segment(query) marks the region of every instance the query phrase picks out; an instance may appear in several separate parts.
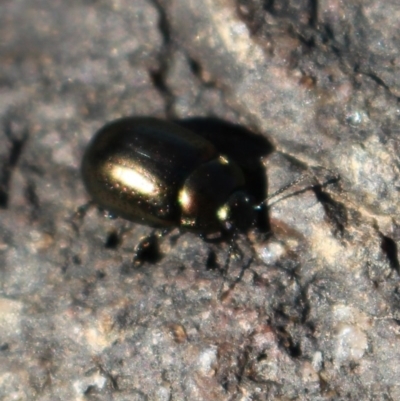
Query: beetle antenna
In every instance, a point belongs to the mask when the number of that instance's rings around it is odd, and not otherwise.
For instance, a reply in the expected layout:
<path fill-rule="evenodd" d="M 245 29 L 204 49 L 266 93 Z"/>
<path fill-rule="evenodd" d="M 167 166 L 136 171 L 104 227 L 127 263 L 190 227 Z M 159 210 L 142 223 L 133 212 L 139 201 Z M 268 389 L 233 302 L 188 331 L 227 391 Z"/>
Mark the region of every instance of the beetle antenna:
<path fill-rule="evenodd" d="M 260 203 L 254 207 L 258 209 L 264 205 L 268 205 L 268 201 L 283 193 L 295 185 L 311 177 L 315 182 L 314 184 L 311 184 L 309 188 L 313 188 L 319 186 L 325 186 L 332 183 L 336 182 L 340 179 L 340 175 L 337 173 L 335 173 L 331 170 L 322 166 L 313 167 L 326 170 L 332 174 L 332 176 L 328 177 L 326 181 L 321 185 L 315 174 L 311 173 L 305 173 L 301 175 L 297 178 L 282 187 L 270 195 Z"/>

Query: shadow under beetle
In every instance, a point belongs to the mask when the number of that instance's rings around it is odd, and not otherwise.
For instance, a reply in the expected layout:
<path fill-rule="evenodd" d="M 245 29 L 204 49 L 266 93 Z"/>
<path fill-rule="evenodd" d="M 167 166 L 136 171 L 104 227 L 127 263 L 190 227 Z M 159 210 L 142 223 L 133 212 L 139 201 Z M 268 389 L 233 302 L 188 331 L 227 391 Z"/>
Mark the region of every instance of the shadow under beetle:
<path fill-rule="evenodd" d="M 89 144 L 83 157 L 82 170 L 83 181 L 88 192 L 95 203 L 111 213 L 141 224 L 164 229 L 178 227 L 182 230 L 198 233 L 204 236 L 217 233 L 230 236 L 234 232 L 247 230 L 256 223 L 257 215 L 261 208 L 259 204 L 266 192 L 259 188 L 265 188 L 265 177 L 254 185 L 253 190 L 249 191 L 248 177 L 252 180 L 255 170 L 246 166 L 246 161 L 237 162 L 242 154 L 246 154 L 243 144 L 239 142 L 221 152 L 203 133 L 209 127 L 224 127 L 226 131 L 235 126 L 214 120 L 189 120 L 177 124 L 152 118 L 140 117 L 128 117 L 109 123 L 99 130 Z M 219 149 L 232 140 L 232 132 L 238 132 L 231 129 L 229 133 L 231 138 L 227 141 L 224 135 L 216 136 L 220 143 Z M 265 140 L 259 150 L 266 154 L 269 150 Z M 204 131 L 201 133 L 193 133 L 193 127 Z M 225 130 L 217 129 L 221 133 Z"/>

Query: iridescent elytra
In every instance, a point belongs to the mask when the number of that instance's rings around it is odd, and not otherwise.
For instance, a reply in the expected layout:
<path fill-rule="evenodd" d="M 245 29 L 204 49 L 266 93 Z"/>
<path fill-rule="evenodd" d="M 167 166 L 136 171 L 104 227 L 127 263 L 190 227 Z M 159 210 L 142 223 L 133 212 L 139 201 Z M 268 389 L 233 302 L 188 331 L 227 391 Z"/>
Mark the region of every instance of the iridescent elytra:
<path fill-rule="evenodd" d="M 98 131 L 90 142 L 83 157 L 82 174 L 84 184 L 92 200 L 105 210 L 129 220 L 153 227 L 166 228 L 178 227 L 183 230 L 206 234 L 231 231 L 235 229 L 246 230 L 253 224 L 256 206 L 252 198 L 246 191 L 246 184 L 243 172 L 235 161 L 220 153 L 211 142 L 199 135 L 175 123 L 147 117 L 127 117 L 108 123 Z"/>

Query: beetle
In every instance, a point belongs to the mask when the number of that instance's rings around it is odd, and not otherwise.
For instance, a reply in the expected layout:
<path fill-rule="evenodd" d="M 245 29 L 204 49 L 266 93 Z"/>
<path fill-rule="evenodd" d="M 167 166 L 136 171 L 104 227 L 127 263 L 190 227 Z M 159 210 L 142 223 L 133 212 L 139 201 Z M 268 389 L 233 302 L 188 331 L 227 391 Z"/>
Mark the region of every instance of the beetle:
<path fill-rule="evenodd" d="M 263 140 L 253 138 L 247 133 L 245 141 L 238 139 L 245 134 L 230 124 L 213 121 L 210 128 L 210 119 L 206 125 L 199 119 L 179 124 L 147 117 L 127 117 L 108 123 L 96 133 L 88 145 L 83 157 L 81 169 L 84 184 L 94 203 L 114 215 L 120 216 L 134 222 L 162 229 L 164 233 L 176 227 L 183 231 L 188 231 L 200 234 L 207 241 L 230 239 L 229 251 L 223 271 L 226 272 L 232 250 L 242 253 L 237 247 L 235 241 L 238 232 L 246 232 L 255 226 L 262 234 L 263 230 L 259 223 L 264 217 L 268 201 L 311 175 L 305 173 L 268 197 L 264 197 L 262 177 L 266 176 L 256 167 L 254 161 L 267 152 L 268 148 Z M 145 260 L 153 261 L 158 259 L 157 242 L 154 232 L 139 243 L 134 260 L 135 265 Z M 204 136 L 194 132 L 194 127 L 206 128 L 207 134 L 213 133 L 213 142 Z M 218 142 L 220 150 L 227 142 L 233 138 L 234 148 L 227 147 L 221 153 L 214 144 Z M 339 179 L 339 175 L 333 175 L 322 187 Z M 224 130 L 229 136 L 218 137 Z M 270 234 L 268 228 L 264 233 Z"/>
<path fill-rule="evenodd" d="M 81 170 L 84 184 L 93 201 L 105 210 L 131 221 L 157 228 L 171 228 L 178 227 L 184 231 L 189 231 L 205 235 L 217 233 L 231 233 L 235 230 L 244 231 L 250 228 L 254 222 L 257 207 L 252 197 L 246 190 L 246 184 L 243 172 L 235 161 L 219 152 L 211 142 L 194 132 L 174 123 L 147 117 L 127 117 L 108 123 L 95 134 L 84 154 Z"/>

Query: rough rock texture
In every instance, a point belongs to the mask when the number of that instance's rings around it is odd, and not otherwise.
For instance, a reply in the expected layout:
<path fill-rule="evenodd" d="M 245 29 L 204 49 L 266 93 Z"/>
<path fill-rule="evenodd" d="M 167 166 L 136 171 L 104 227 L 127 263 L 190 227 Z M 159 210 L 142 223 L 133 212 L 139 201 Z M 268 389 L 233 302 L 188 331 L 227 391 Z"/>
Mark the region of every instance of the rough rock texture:
<path fill-rule="evenodd" d="M 278 0 L 133 0 L 95 1 L 3 0 L 0 5 L 0 400 L 400 400 L 400 359 L 399 210 L 399 179 L 400 55 L 400 2 L 372 0 Z M 307 177 L 269 204 L 269 236 L 252 231 L 236 241 L 243 257 L 232 257 L 226 277 L 221 271 L 228 254 L 228 244 L 209 244 L 192 234 L 171 233 L 159 241 L 161 256 L 137 266 L 133 262 L 136 244 L 152 229 L 118 219 L 108 220 L 94 207 L 83 217 L 76 210 L 88 201 L 78 171 L 86 142 L 106 122 L 125 115 L 148 115 L 183 121 L 193 117 L 239 125 L 267 139 L 274 149 L 262 158 L 265 174 L 259 186 L 272 193 L 303 174 Z"/>

